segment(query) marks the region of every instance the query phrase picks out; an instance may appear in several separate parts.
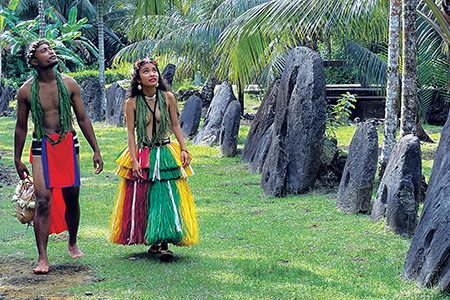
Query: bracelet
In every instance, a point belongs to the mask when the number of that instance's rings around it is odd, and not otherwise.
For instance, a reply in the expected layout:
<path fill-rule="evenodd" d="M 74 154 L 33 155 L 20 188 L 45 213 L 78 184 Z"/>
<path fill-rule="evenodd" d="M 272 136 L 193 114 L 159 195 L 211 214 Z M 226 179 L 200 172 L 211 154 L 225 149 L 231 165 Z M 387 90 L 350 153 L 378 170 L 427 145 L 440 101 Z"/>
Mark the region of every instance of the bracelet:
<path fill-rule="evenodd" d="M 189 153 L 187 149 L 181 149 L 181 152 L 184 152 Z"/>

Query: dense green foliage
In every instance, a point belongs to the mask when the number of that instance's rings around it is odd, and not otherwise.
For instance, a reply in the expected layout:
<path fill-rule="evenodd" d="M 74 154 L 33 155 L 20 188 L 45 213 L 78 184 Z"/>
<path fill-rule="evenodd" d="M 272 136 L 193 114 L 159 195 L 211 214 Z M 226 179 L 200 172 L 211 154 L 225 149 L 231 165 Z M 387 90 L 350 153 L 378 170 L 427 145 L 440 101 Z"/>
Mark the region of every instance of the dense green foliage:
<path fill-rule="evenodd" d="M 54 21 L 47 25 L 44 36 L 51 44 L 59 58 L 58 68 L 65 72 L 84 66 L 95 61 L 98 56 L 97 48 L 87 38 L 83 36 L 81 30 L 91 27 L 85 18 L 77 20 L 77 10 L 75 6 L 69 13 L 69 19 L 65 22 L 60 21 L 52 10 L 46 10 L 46 16 Z M 27 66 L 26 53 L 30 42 L 39 39 L 39 21 L 38 17 L 32 20 L 22 21 L 13 11 L 3 8 L 0 13 L 3 18 L 6 25 L 5 30 L 1 35 L 1 46 L 6 48 L 5 72 L 7 78 L 13 78 L 18 83 L 24 82 L 30 75 L 31 69 Z"/>

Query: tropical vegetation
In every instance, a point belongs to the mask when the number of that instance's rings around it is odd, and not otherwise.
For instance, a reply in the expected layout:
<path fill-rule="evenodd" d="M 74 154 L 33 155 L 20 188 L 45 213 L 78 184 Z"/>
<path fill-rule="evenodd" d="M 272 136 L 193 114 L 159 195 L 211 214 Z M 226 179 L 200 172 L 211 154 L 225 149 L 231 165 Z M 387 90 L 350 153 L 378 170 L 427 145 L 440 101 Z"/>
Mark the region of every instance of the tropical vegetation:
<path fill-rule="evenodd" d="M 338 55 L 353 67 L 354 76 L 360 83 L 382 85 L 386 84 L 389 1 L 385 0 L 334 0 L 330 1 L 318 0 L 311 1 L 259 0 L 246 1 L 230 0 L 203 1 L 199 0 L 170 1 L 150 0 L 126 1 L 52 1 L 44 1 L 47 8 L 47 32 L 52 31 L 58 22 L 67 22 L 72 9 L 77 7 L 79 16 L 91 24 L 82 28 L 83 36 L 98 45 L 98 20 L 103 20 L 105 27 L 105 61 L 109 67 L 113 57 L 116 64 L 125 61 L 131 62 L 148 53 L 159 57 L 163 64 L 167 62 L 175 63 L 178 68 L 177 75 L 179 79 L 192 79 L 199 71 L 205 79 L 212 77 L 230 81 L 241 86 L 251 83 L 259 83 L 265 87 L 279 75 L 283 69 L 285 52 L 297 45 L 306 45 L 321 51 L 325 59 Z M 435 96 L 448 97 L 446 90 L 448 81 L 447 44 L 450 34 L 439 14 L 438 1 L 423 0 L 418 3 L 417 35 L 418 39 L 418 75 L 420 112 L 426 112 Z M 33 20 L 36 16 L 36 10 L 39 0 L 21 0 L 14 11 L 16 20 Z"/>

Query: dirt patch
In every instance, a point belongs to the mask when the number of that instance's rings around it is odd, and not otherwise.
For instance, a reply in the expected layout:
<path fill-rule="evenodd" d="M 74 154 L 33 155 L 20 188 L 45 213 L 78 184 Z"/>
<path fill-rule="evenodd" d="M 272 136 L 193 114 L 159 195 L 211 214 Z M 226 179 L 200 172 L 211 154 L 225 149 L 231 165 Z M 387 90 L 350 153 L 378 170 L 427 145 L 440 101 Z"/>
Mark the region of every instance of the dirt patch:
<path fill-rule="evenodd" d="M 89 267 L 85 265 L 72 263 L 68 264 L 51 265 L 49 274 L 43 275 L 34 275 L 31 270 L 34 265 L 34 261 L 14 258 L 0 258 L 0 300 L 5 299 L 72 299 L 74 296 L 63 290 L 85 283 L 96 281 L 93 273 Z"/>

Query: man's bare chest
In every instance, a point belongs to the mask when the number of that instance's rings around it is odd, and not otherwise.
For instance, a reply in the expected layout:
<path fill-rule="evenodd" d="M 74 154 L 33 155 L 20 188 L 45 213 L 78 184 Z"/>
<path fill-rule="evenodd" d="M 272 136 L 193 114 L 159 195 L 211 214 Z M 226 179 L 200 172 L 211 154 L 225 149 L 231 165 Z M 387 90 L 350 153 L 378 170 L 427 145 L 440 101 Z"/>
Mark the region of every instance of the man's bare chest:
<path fill-rule="evenodd" d="M 42 108 L 44 112 L 52 111 L 54 110 L 58 110 L 60 101 L 59 96 L 58 89 L 56 83 L 56 82 L 53 83 L 39 84 L 39 97 Z"/>

